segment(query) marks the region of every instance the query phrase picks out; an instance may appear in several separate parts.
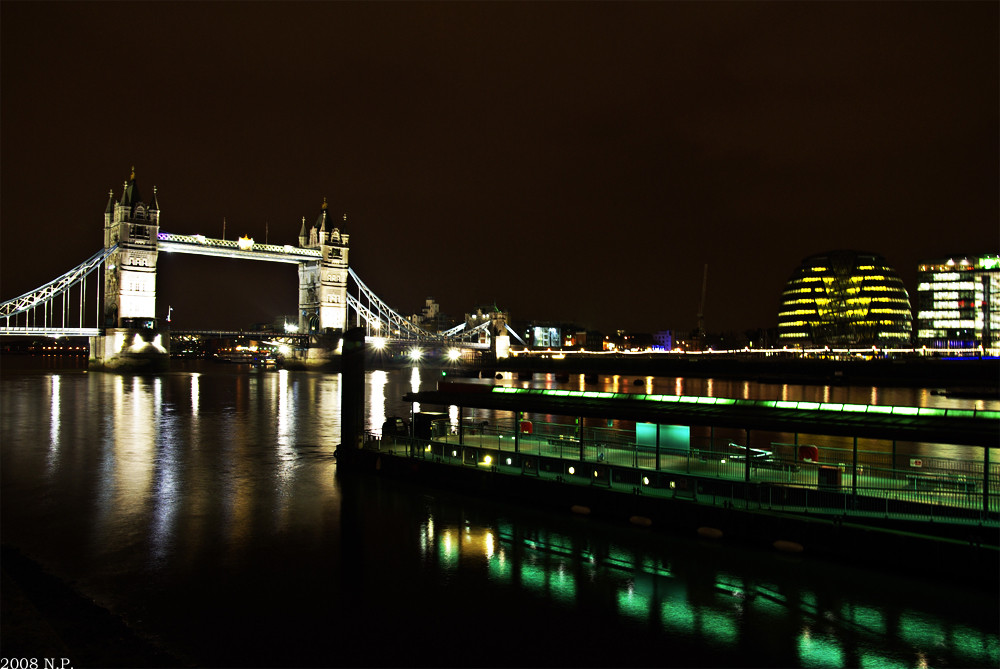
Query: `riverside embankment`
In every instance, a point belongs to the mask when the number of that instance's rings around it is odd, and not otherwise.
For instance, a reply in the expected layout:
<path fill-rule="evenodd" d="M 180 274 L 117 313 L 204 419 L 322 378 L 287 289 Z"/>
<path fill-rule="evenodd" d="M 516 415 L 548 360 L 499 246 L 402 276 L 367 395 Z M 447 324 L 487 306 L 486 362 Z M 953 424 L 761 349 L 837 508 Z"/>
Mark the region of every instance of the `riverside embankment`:
<path fill-rule="evenodd" d="M 849 360 L 747 356 L 728 354 L 591 354 L 566 352 L 547 356 L 535 354 L 510 357 L 485 365 L 483 369 L 519 373 L 616 374 L 634 376 L 660 376 L 739 379 L 764 382 L 810 383 L 845 385 L 852 384 L 873 384 L 881 386 L 921 386 L 933 388 L 974 389 L 983 393 L 985 397 L 1000 397 L 1000 358 L 960 359 L 937 357 L 890 358 L 869 360 L 857 359 Z"/>

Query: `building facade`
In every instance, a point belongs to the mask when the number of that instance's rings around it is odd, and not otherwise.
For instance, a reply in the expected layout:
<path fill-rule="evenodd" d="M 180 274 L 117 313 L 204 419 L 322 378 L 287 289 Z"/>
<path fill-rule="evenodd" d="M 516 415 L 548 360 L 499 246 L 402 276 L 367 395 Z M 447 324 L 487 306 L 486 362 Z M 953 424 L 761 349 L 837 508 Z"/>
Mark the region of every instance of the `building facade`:
<path fill-rule="evenodd" d="M 778 344 L 784 346 L 807 347 L 864 347 L 875 346 L 887 348 L 911 346 L 912 316 L 908 293 L 895 270 L 879 254 L 847 250 L 840 250 L 809 256 L 793 273 L 784 290 L 778 320 Z"/>
<path fill-rule="evenodd" d="M 917 307 L 916 327 L 918 345 L 930 348 L 959 348 L 994 347 L 1000 344 L 1000 293 L 1000 256 L 993 254 L 978 256 L 957 256 L 921 263 L 918 268 Z"/>

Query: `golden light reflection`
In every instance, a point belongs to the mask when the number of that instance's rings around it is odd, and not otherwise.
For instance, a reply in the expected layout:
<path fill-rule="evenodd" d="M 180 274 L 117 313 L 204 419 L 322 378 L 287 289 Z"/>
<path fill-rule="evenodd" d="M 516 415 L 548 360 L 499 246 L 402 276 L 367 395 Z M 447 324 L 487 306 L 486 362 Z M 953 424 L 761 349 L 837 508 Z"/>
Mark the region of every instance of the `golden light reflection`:
<path fill-rule="evenodd" d="M 55 374 L 51 377 L 50 390 L 50 440 L 47 457 L 47 473 L 51 476 L 58 467 L 59 463 L 61 422 L 60 397 L 60 376 Z"/>
<path fill-rule="evenodd" d="M 294 398 L 288 382 L 289 378 L 287 370 L 280 370 L 276 386 L 277 398 L 276 411 L 277 433 L 276 437 L 278 474 L 279 484 L 283 492 L 287 492 L 290 488 L 294 479 L 296 455 L 293 442 L 296 429 Z"/>
<path fill-rule="evenodd" d="M 343 390 L 342 375 L 330 375 L 301 377 L 283 370 L 279 374 L 279 382 L 284 386 L 292 386 L 295 397 L 307 397 L 309 405 L 315 407 L 318 412 L 318 431 L 316 437 L 320 443 L 329 446 L 331 455 L 336 444 L 340 443 L 341 409 Z"/>
<path fill-rule="evenodd" d="M 200 397 L 199 384 L 200 373 L 193 373 L 191 377 L 191 406 L 192 416 L 195 417 L 199 414 Z"/>
<path fill-rule="evenodd" d="M 145 379 L 135 375 L 127 391 L 125 377 L 118 377 L 113 385 L 113 413 L 115 420 L 111 448 L 105 455 L 106 496 L 102 495 L 102 521 L 106 526 L 102 534 L 109 541 L 106 550 L 116 550 L 132 542 L 130 530 L 143 522 L 150 507 L 154 465 L 156 461 L 157 409 L 160 403 L 160 383 L 155 383 L 152 389 L 144 387 Z"/>
<path fill-rule="evenodd" d="M 380 430 L 386 419 L 385 404 L 386 406 L 386 396 L 385 389 L 388 382 L 388 374 L 383 370 L 374 370 L 369 372 L 368 411 L 369 409 L 368 424 L 372 430 Z"/>
<path fill-rule="evenodd" d="M 421 378 L 420 373 L 420 368 L 415 366 L 411 368 L 410 383 L 412 392 L 416 393 L 420 391 Z"/>

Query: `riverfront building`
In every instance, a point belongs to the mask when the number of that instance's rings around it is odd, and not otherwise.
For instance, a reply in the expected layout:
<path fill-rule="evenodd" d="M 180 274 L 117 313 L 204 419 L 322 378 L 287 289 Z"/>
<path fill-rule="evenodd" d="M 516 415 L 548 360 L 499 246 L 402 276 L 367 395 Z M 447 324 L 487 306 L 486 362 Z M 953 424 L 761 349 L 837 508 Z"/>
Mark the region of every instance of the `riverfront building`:
<path fill-rule="evenodd" d="M 919 267 L 917 294 L 917 343 L 928 348 L 957 348 L 994 347 L 1000 343 L 1000 282 L 1000 256 L 995 254 L 978 256 L 959 256 L 924 262 Z"/>
<path fill-rule="evenodd" d="M 779 345 L 802 347 L 812 346 L 851 347 L 909 347 L 911 342 L 912 318 L 908 293 L 896 272 L 881 256 L 873 253 L 848 250 L 838 250 L 807 257 L 793 273 L 784 290 L 779 319 Z"/>

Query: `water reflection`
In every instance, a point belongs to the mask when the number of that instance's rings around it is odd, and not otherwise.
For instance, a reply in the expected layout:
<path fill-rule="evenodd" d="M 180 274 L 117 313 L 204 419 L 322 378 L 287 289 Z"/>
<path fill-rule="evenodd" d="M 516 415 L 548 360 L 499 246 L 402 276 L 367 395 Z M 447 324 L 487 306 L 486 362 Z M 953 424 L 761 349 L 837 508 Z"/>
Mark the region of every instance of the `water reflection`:
<path fill-rule="evenodd" d="M 173 437 L 174 433 L 180 431 L 176 414 L 172 412 L 158 413 L 159 421 L 153 489 L 153 505 L 150 538 L 152 546 L 152 558 L 154 562 L 163 562 L 172 551 L 176 518 L 182 498 L 180 474 L 181 458 L 178 452 L 178 443 Z M 160 398 L 161 388 L 158 382 L 155 394 Z M 157 377 L 156 382 L 162 381 Z"/>
<path fill-rule="evenodd" d="M 684 544 L 646 549 L 601 540 L 582 532 L 571 533 L 504 519 L 485 524 L 470 520 L 437 525 L 431 511 L 417 530 L 421 553 L 435 568 L 454 574 L 485 569 L 496 588 L 523 590 L 560 609 L 572 610 L 600 595 L 629 626 L 660 636 L 665 643 L 674 642 L 772 657 L 776 664 L 809 667 L 864 667 L 921 666 L 930 656 L 938 663 L 977 666 L 995 663 L 1000 653 L 997 635 L 905 605 L 891 606 L 874 601 L 867 582 L 854 587 L 832 584 L 811 586 L 801 578 L 806 566 L 798 561 L 783 563 L 767 556 L 754 556 L 741 572 L 731 570 L 716 556 L 706 562 L 701 548 Z"/>
<path fill-rule="evenodd" d="M 50 434 L 47 461 L 47 473 L 50 478 L 54 471 L 59 465 L 59 455 L 61 447 L 61 426 L 62 416 L 60 400 L 60 375 L 54 373 L 51 378 L 49 404 Z"/>
<path fill-rule="evenodd" d="M 339 562 L 339 525 L 343 489 L 336 479 L 333 452 L 339 442 L 341 385 L 339 375 L 285 372 L 252 374 L 215 369 L 148 378 L 105 374 L 43 375 L 4 379 L 0 433 L 4 539 L 44 557 L 116 610 L 147 610 L 176 582 L 186 587 L 191 574 L 227 575 L 238 566 L 250 574 L 248 594 L 201 577 L 227 596 L 244 597 L 260 616 L 271 601 L 252 602 L 258 586 L 273 587 L 281 612 L 297 625 L 307 619 L 294 602 L 327 585 Z M 432 582 L 431 595 L 448 590 L 469 617 L 487 616 L 497 598 L 536 611 L 540 622 L 566 620 L 565 628 L 588 621 L 661 649 L 680 643 L 747 655 L 755 661 L 792 666 L 995 666 L 1000 658 L 995 607 L 962 594 L 960 608 L 950 603 L 955 594 L 900 580 L 738 549 L 615 531 L 555 515 L 510 512 L 471 501 L 436 501 L 437 492 L 386 488 L 362 497 L 373 543 L 364 549 L 372 562 L 373 594 L 395 607 L 410 580 Z M 408 415 L 404 393 L 433 387 L 439 376 L 416 367 L 398 372 L 370 372 L 367 379 L 369 428 L 379 429 L 387 415 Z M 641 387 L 604 376 L 598 384 L 630 386 L 634 392 L 674 388 L 749 396 L 776 390 L 745 382 L 645 378 Z M 853 393 L 868 396 L 870 389 L 784 387 L 780 392 L 793 395 Z M 308 624 L 322 625 L 337 599 L 329 597 L 310 611 Z M 233 605 L 186 592 L 200 607 Z M 284 589 L 288 572 L 301 572 L 302 587 Z M 509 414 L 476 415 L 493 423 L 513 420 Z M 435 607 L 430 598 L 411 604 L 416 610 Z M 294 540 L 286 560 L 273 558 Z M 150 595 L 147 579 L 163 588 Z M 937 400 L 927 392 L 920 401 Z"/>
<path fill-rule="evenodd" d="M 113 457 L 114 477 L 112 483 L 113 494 L 109 511 L 120 527 L 129 524 L 131 519 L 141 517 L 146 511 L 153 478 L 153 466 L 155 461 L 156 423 L 158 399 L 144 385 L 144 379 L 135 375 L 127 382 L 122 378 L 116 386 L 116 424 Z M 127 538 L 120 532 L 113 533 L 113 538 L 119 543 Z"/>
<path fill-rule="evenodd" d="M 269 376 L 270 385 L 277 394 L 277 453 L 279 489 L 283 497 L 291 491 L 296 464 L 296 454 L 293 444 L 294 436 L 296 432 L 296 415 L 292 409 L 295 401 L 293 393 L 297 387 L 289 383 L 289 371 L 279 369 L 277 378 Z"/>
<path fill-rule="evenodd" d="M 369 408 L 368 421 L 368 425 L 375 429 L 381 428 L 386 419 L 385 404 L 385 388 L 388 381 L 388 376 L 386 372 L 381 370 L 376 370 L 368 373 L 368 396 L 371 400 L 367 403 Z"/>
<path fill-rule="evenodd" d="M 197 417 L 199 410 L 199 400 L 200 396 L 199 391 L 199 383 L 200 373 L 193 373 L 190 377 L 191 409 L 191 413 L 192 417 Z"/>
<path fill-rule="evenodd" d="M 421 387 L 420 369 L 415 365 L 411 370 L 410 377 L 410 391 L 415 393 L 420 391 Z M 412 410 L 415 413 L 420 411 L 420 407 L 419 403 L 413 403 Z"/>

